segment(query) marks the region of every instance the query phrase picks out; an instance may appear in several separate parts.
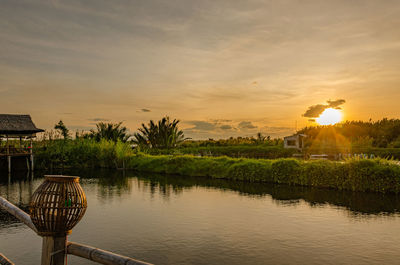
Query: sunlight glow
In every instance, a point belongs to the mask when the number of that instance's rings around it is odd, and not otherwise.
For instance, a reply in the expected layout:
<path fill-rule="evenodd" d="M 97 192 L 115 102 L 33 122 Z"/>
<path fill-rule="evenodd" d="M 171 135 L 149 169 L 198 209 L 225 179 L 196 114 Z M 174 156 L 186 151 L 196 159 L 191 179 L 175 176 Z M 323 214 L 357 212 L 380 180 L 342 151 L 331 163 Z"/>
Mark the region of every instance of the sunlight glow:
<path fill-rule="evenodd" d="M 331 108 L 327 108 L 329 109 L 325 109 L 323 113 L 316 119 L 316 122 L 321 125 L 333 125 L 341 121 L 342 119 L 342 114 L 340 110 Z"/>

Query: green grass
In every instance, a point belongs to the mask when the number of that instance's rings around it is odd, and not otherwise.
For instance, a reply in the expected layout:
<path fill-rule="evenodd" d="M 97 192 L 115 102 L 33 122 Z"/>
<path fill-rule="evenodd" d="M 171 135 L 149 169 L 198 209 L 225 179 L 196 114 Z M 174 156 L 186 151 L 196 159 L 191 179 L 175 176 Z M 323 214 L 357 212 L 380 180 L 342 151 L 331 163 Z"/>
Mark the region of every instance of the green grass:
<path fill-rule="evenodd" d="M 295 149 L 286 149 L 281 145 L 276 145 L 272 146 L 268 145 L 234 145 L 230 146 L 204 146 L 184 147 L 180 147 L 172 149 L 150 149 L 145 151 L 152 155 L 189 155 L 212 156 L 212 157 L 219 156 L 226 156 L 234 158 L 249 158 L 266 159 L 289 158 L 295 153 L 299 152 Z M 374 155 L 375 157 L 400 159 L 400 148 L 388 148 L 366 147 L 360 147 L 360 146 L 348 148 L 349 150 L 345 151 L 344 148 L 336 147 L 338 148 L 324 148 L 316 146 L 311 147 L 313 148 L 305 149 L 304 152 L 310 154 L 334 154 L 341 153 L 345 154 L 349 153 L 354 154 L 363 154 Z"/>
<path fill-rule="evenodd" d="M 332 188 L 341 190 L 387 192 L 399 193 L 400 189 L 400 166 L 389 160 L 381 159 L 350 159 L 343 162 L 325 161 L 304 161 L 292 159 L 278 159 L 274 160 L 252 159 L 237 159 L 225 157 L 221 157 L 213 158 L 209 157 L 179 156 L 163 156 L 137 155 L 130 158 L 128 163 L 128 167 L 139 171 L 159 173 L 176 174 L 186 176 L 195 176 L 246 181 L 251 182 L 269 182 L 318 187 Z"/>
<path fill-rule="evenodd" d="M 167 154 L 182 155 L 187 154 L 205 156 L 225 156 L 237 158 L 259 158 L 268 159 L 285 158 L 290 157 L 298 151 L 291 149 L 287 149 L 283 148 L 283 145 L 270 146 L 268 145 L 233 145 L 231 146 L 213 146 L 183 147 L 172 149 L 160 149 L 148 150 L 149 153 L 155 155 Z"/>
<path fill-rule="evenodd" d="M 332 188 L 341 190 L 387 192 L 399 193 L 400 189 L 400 166 L 393 161 L 385 159 L 349 159 L 342 162 L 326 161 L 308 161 L 285 158 L 271 159 L 233 158 L 225 156 L 213 157 L 201 157 L 189 155 L 151 155 L 135 153 L 127 143 L 107 141 L 105 140 L 98 142 L 86 139 L 78 140 L 56 140 L 39 142 L 35 143 L 36 168 L 41 169 L 64 168 L 119 168 L 123 167 L 140 171 L 147 172 L 174 174 L 185 176 L 208 177 L 208 178 L 237 180 L 249 182 L 269 182 L 318 187 Z"/>
<path fill-rule="evenodd" d="M 89 139 L 79 139 L 77 140 L 57 140 L 37 142 L 34 147 L 35 153 L 35 164 L 38 169 L 65 168 L 113 168 L 122 167 L 125 160 L 134 154 L 128 143 L 117 142 L 102 140 L 99 142 Z"/>

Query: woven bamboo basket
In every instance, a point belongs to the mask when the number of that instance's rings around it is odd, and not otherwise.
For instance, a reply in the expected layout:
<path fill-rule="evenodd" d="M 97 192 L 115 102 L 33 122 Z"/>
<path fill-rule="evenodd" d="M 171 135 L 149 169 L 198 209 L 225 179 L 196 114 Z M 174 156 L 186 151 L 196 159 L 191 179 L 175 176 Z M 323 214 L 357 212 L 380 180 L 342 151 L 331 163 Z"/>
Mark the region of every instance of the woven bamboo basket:
<path fill-rule="evenodd" d="M 64 236 L 70 234 L 72 229 L 81 219 L 86 211 L 87 205 L 86 197 L 79 183 L 79 177 L 52 175 L 48 175 L 32 196 L 30 204 L 30 213 L 32 221 L 37 229 L 40 236 Z"/>

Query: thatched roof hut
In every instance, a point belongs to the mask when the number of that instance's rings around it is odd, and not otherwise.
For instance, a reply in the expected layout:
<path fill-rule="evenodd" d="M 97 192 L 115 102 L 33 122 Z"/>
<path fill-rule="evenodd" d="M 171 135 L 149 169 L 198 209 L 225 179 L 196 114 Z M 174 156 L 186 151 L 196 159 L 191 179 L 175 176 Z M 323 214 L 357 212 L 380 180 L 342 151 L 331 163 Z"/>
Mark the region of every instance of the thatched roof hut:
<path fill-rule="evenodd" d="M 0 114 L 0 136 L 16 137 L 27 136 L 33 136 L 39 132 L 43 132 L 44 130 L 37 128 L 31 119 L 30 115 L 22 115 L 4 114 Z"/>

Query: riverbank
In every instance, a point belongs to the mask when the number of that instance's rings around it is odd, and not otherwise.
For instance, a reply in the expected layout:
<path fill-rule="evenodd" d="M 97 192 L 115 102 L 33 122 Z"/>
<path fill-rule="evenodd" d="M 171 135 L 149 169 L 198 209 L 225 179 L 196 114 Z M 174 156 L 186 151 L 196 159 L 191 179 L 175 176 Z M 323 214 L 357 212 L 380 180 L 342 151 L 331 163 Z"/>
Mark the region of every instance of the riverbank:
<path fill-rule="evenodd" d="M 288 149 L 284 148 L 283 145 L 243 145 L 221 146 L 205 146 L 187 147 L 183 146 L 172 149 L 152 149 L 148 150 L 148 153 L 154 155 L 180 155 L 221 156 L 226 156 L 234 158 L 247 158 L 266 159 L 289 158 L 294 156 L 292 155 L 301 153 L 296 149 Z M 381 148 L 373 147 L 353 146 L 345 148 L 335 147 L 337 148 L 328 148 L 316 146 L 312 146 L 303 150 L 302 154 L 307 156 L 311 154 L 327 154 L 333 156 L 340 153 L 347 156 L 362 155 L 392 159 L 400 159 L 400 148 Z"/>
<path fill-rule="evenodd" d="M 278 159 L 274 160 L 254 159 L 238 159 L 223 157 L 216 158 L 208 157 L 180 156 L 161 156 L 137 155 L 130 157 L 126 164 L 127 168 L 144 172 L 148 172 L 174 174 L 185 176 L 191 176 L 215 178 L 245 181 L 252 182 L 266 182 L 317 187 L 332 188 L 340 190 L 363 191 L 369 191 L 385 193 L 399 193 L 400 189 L 400 166 L 391 161 L 383 159 L 350 159 L 342 162 L 328 161 L 307 161 L 292 159 Z"/>
<path fill-rule="evenodd" d="M 55 141 L 44 143 L 36 149 L 36 168 L 48 170 L 60 168 L 120 168 L 131 169 L 144 172 L 149 172 L 187 176 L 205 177 L 219 179 L 239 180 L 249 182 L 266 182 L 317 187 L 322 187 L 342 190 L 361 191 L 369 191 L 385 193 L 400 193 L 400 166 L 394 161 L 383 159 L 348 159 L 340 162 L 330 161 L 311 161 L 282 158 L 268 160 L 264 159 L 219 157 L 201 157 L 190 155 L 149 155 L 132 150 L 128 144 L 119 142 L 82 140 L 69 140 L 67 141 Z"/>

